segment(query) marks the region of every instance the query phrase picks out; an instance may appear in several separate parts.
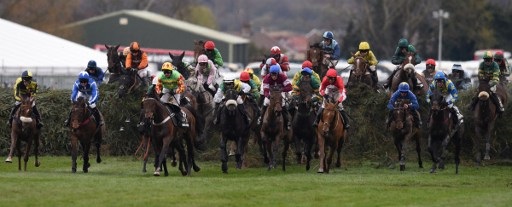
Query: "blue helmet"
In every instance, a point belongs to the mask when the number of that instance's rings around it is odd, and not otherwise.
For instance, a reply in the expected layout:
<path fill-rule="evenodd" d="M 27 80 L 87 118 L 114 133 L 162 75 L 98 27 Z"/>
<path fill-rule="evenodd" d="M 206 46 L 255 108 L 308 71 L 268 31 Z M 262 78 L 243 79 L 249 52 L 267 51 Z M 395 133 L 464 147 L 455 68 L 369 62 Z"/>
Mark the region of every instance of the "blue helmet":
<path fill-rule="evenodd" d="M 434 76 L 434 80 L 446 80 L 446 76 L 445 76 L 444 72 L 440 71 L 438 71 Z"/>
<path fill-rule="evenodd" d="M 302 69 L 301 74 L 306 75 L 312 75 L 313 71 L 308 67 L 306 67 Z"/>
<path fill-rule="evenodd" d="M 323 38 L 331 39 L 331 41 L 334 37 L 333 33 L 330 31 L 326 31 L 325 33 L 324 31 Z"/>
<path fill-rule="evenodd" d="M 409 84 L 405 82 L 403 82 L 399 84 L 398 89 L 400 92 L 408 92 L 409 90 Z"/>
<path fill-rule="evenodd" d="M 89 81 L 89 77 L 90 77 L 88 73 L 84 71 L 82 71 L 78 76 L 79 81 L 82 82 Z"/>
<path fill-rule="evenodd" d="M 281 69 L 279 64 L 274 65 L 270 66 L 270 68 L 269 72 L 272 73 L 280 73 Z"/>
<path fill-rule="evenodd" d="M 96 68 L 97 66 L 96 61 L 92 60 L 90 60 L 87 65 L 87 68 Z"/>

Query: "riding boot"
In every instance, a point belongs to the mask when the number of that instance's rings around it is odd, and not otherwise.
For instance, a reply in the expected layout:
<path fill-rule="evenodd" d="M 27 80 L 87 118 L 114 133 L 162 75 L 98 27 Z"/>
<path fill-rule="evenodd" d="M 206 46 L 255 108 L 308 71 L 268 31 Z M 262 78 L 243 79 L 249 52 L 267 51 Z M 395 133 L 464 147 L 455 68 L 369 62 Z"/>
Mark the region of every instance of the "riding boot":
<path fill-rule="evenodd" d="M 387 79 L 387 84 L 386 82 L 383 86 L 385 87 L 383 88 L 389 88 L 390 90 L 391 86 L 392 80 L 394 76 L 398 70 L 399 69 L 395 69 L 392 73 Z"/>
<path fill-rule="evenodd" d="M 175 113 L 177 120 L 179 120 L 181 126 L 184 127 L 189 127 L 189 125 L 184 113 L 180 108 L 179 110 L 175 112 Z"/>
<path fill-rule="evenodd" d="M 458 125 L 462 124 L 463 122 L 463 116 L 460 112 L 457 106 L 453 106 L 451 109 L 452 115 L 456 118 L 456 122 L 454 122 Z"/>
<path fill-rule="evenodd" d="M 250 117 L 248 115 L 246 109 L 245 111 L 245 107 L 244 104 L 238 104 L 237 108 L 238 108 L 244 117 L 246 122 L 246 124 L 250 125 L 251 121 Z"/>
<path fill-rule="evenodd" d="M 393 113 L 392 111 L 389 111 L 388 115 L 386 119 L 386 124 L 389 129 L 390 125 Z"/>
<path fill-rule="evenodd" d="M 44 126 L 41 120 L 41 117 L 39 112 L 35 104 L 32 108 L 34 114 L 36 118 L 37 127 L 40 128 L 42 128 Z"/>
<path fill-rule="evenodd" d="M 414 87 L 412 88 L 419 90 L 423 88 L 423 84 L 422 83 L 418 81 L 417 77 L 415 75 L 411 77 L 412 82 Z"/>
<path fill-rule="evenodd" d="M 417 110 L 413 110 L 412 113 L 414 125 L 415 127 L 420 128 L 422 124 L 419 113 Z"/>
<path fill-rule="evenodd" d="M 378 82 L 378 78 L 377 73 L 376 71 L 371 71 L 371 77 L 374 84 L 376 86 Z"/>
<path fill-rule="evenodd" d="M 345 110 L 341 109 L 343 110 L 339 110 L 340 113 L 343 119 L 344 124 L 344 128 L 347 129 L 349 129 L 350 128 L 349 119 L 347 114 Z"/>
<path fill-rule="evenodd" d="M 497 95 L 496 93 L 492 93 L 492 95 L 491 96 L 494 103 L 494 104 L 498 106 L 498 110 L 497 110 L 499 114 L 502 114 L 504 112 L 504 108 L 502 103 L 500 99 Z"/>
<path fill-rule="evenodd" d="M 21 105 L 15 105 L 12 109 L 10 114 L 8 124 L 9 128 L 13 127 L 12 126 L 12 123 L 14 115 L 16 111 L 20 106 Z"/>
<path fill-rule="evenodd" d="M 70 126 L 71 112 L 71 110 L 68 114 L 68 116 L 64 123 L 64 127 L 69 127 Z"/>
<path fill-rule="evenodd" d="M 96 107 L 95 108 L 91 108 L 92 112 L 97 124 L 100 126 L 104 124 L 102 119 L 101 118 L 99 111 Z"/>
<path fill-rule="evenodd" d="M 261 115 L 259 117 L 257 121 L 257 124 L 260 125 L 262 124 L 262 120 L 268 106 L 263 106 L 261 111 Z"/>
<path fill-rule="evenodd" d="M 263 106 L 263 104 L 265 97 L 264 95 L 260 94 L 260 96 L 258 100 L 258 104 L 257 102 L 258 105 L 256 106 L 261 107 Z"/>
<path fill-rule="evenodd" d="M 476 97 L 473 97 L 468 108 L 468 110 L 473 111 L 474 111 L 475 108 L 477 103 L 478 103 L 478 97 L 474 96 Z"/>
<path fill-rule="evenodd" d="M 214 111 L 213 118 L 214 116 L 213 124 L 216 125 L 217 125 L 220 120 L 220 111 L 219 113 L 220 107 L 220 103 L 215 103 Z"/>
<path fill-rule="evenodd" d="M 284 123 L 285 129 L 289 131 L 291 128 L 290 118 L 290 114 L 289 114 L 288 110 L 287 110 L 283 108 L 282 114 Z"/>
<path fill-rule="evenodd" d="M 316 119 L 315 120 L 313 124 L 313 126 L 316 126 L 314 127 L 318 126 L 318 124 L 322 116 L 322 115 L 324 108 L 322 107 L 320 107 L 317 113 Z"/>

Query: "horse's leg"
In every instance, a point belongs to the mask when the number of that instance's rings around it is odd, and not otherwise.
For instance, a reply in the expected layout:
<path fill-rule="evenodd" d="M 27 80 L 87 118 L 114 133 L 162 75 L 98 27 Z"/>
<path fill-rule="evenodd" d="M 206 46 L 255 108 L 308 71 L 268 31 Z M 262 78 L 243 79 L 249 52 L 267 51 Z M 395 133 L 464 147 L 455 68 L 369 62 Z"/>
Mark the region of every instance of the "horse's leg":
<path fill-rule="evenodd" d="M 301 140 L 299 136 L 294 133 L 293 137 L 292 137 L 294 142 L 295 148 L 296 160 L 297 164 L 301 164 L 302 151 L 303 151 L 301 147 Z"/>
<path fill-rule="evenodd" d="M 12 156 L 14 152 L 15 148 L 17 145 L 18 136 L 17 133 L 14 132 L 14 129 L 11 129 L 11 141 L 10 150 L 8 155 L 5 161 L 5 162 L 10 163 L 12 163 Z M 14 126 L 15 125 L 11 126 L 14 127 Z"/>
<path fill-rule="evenodd" d="M 484 160 L 490 160 L 490 154 L 489 156 L 490 148 L 490 144 L 492 128 L 493 127 L 489 127 L 489 128 L 485 134 L 485 149 Z"/>
<path fill-rule="evenodd" d="M 28 160 L 29 160 L 30 151 L 32 144 L 32 140 L 33 142 L 32 138 L 28 138 L 27 143 L 25 148 L 24 159 L 23 158 L 24 162 L 24 171 L 26 171 L 27 167 Z"/>
<path fill-rule="evenodd" d="M 263 158 L 264 164 L 269 164 L 269 159 L 267 153 L 267 151 L 265 143 L 262 139 L 261 135 L 259 131 L 258 131 L 254 134 L 256 134 L 257 143 L 259 147 L 260 154 L 261 154 Z"/>
<path fill-rule="evenodd" d="M 461 131 L 458 131 L 454 137 L 454 139 L 452 140 L 455 146 L 455 164 L 456 172 L 454 173 L 458 174 L 459 170 L 460 159 L 461 143 Z"/>
<path fill-rule="evenodd" d="M 21 141 L 20 141 L 16 143 L 16 148 L 18 160 L 18 170 L 21 171 L 21 160 L 22 152 L 23 152 L 21 148 L 22 144 L 21 145 Z"/>
<path fill-rule="evenodd" d="M 156 176 L 160 176 L 160 173 L 161 167 L 166 158 L 168 149 L 172 138 L 170 135 L 166 135 L 168 136 L 163 137 L 162 143 L 162 147 L 159 155 L 157 168 L 156 169 L 153 175 Z M 174 132 L 174 130 L 169 130 L 172 132 Z M 170 133 L 173 134 L 175 133 Z"/>
<path fill-rule="evenodd" d="M 329 172 L 332 167 L 332 162 L 334 154 L 337 152 L 338 141 L 334 141 L 329 144 L 328 145 L 330 149 L 329 148 L 329 153 L 327 157 L 326 165 L 325 170 L 326 173 L 330 173 Z"/>
<path fill-rule="evenodd" d="M 485 146 L 486 143 L 485 140 L 483 133 L 483 131 L 480 127 L 476 126 L 476 139 L 474 142 L 473 148 L 473 152 L 475 160 L 477 166 L 481 166 L 482 164 L 482 156 L 484 149 L 483 151 L 482 146 Z"/>
<path fill-rule="evenodd" d="M 418 160 L 418 162 L 419 168 L 423 168 L 423 163 L 421 157 L 421 153 L 420 138 L 417 132 L 415 136 L 414 137 L 414 138 L 416 145 L 416 149 Z"/>
<path fill-rule="evenodd" d="M 78 137 L 77 139 L 76 135 L 72 135 L 71 138 L 71 149 L 72 167 L 72 173 L 76 173 L 77 167 L 77 162 L 76 164 L 78 149 Z"/>
<path fill-rule="evenodd" d="M 286 134 L 284 140 L 283 139 L 284 143 L 283 141 L 284 146 L 282 154 L 282 170 L 285 171 L 286 171 L 286 161 L 285 163 L 287 155 L 287 154 L 290 147 L 290 143 L 291 141 L 288 136 L 290 135 L 288 134 Z"/>
<path fill-rule="evenodd" d="M 313 146 L 315 140 L 311 137 L 310 137 L 305 140 L 305 147 L 306 165 L 306 170 L 309 171 L 310 169 L 310 162 L 312 158 L 311 152 L 313 147 Z"/>
<path fill-rule="evenodd" d="M 341 154 L 345 139 L 345 134 L 340 138 L 337 148 L 337 154 L 336 167 L 339 168 L 341 167 Z"/>
<path fill-rule="evenodd" d="M 228 168 L 227 163 L 228 159 L 228 155 L 226 150 L 227 138 L 223 133 L 221 139 L 220 144 L 221 162 L 221 169 L 223 173 L 228 173 Z"/>
<path fill-rule="evenodd" d="M 403 143 L 401 139 L 401 137 L 395 137 L 394 139 L 394 143 L 396 147 L 398 155 L 398 159 L 400 167 L 400 171 L 404 171 L 405 169 L 405 165 L 403 156 L 405 156 L 402 153 Z"/>
<path fill-rule="evenodd" d="M 38 134 L 34 136 L 34 147 L 35 163 L 35 167 L 39 167 L 41 163 L 40 163 L 38 159 L 39 151 L 38 152 L 39 146 L 39 134 Z"/>
<path fill-rule="evenodd" d="M 83 171 L 84 173 L 88 173 L 88 168 L 90 167 L 89 158 L 89 154 L 91 145 L 90 141 L 83 141 L 85 142 L 81 142 L 83 150 Z"/>
<path fill-rule="evenodd" d="M 194 133 L 192 132 L 188 132 L 190 133 L 187 133 L 187 149 L 188 155 L 190 162 L 191 166 L 195 172 L 198 172 L 202 169 L 196 164 L 195 160 L 195 156 L 194 151 L 195 153 L 194 142 L 194 137 L 198 136 Z M 190 168 L 189 171 L 190 173 Z"/>
<path fill-rule="evenodd" d="M 319 151 L 318 149 L 319 157 L 319 168 L 317 172 L 320 173 L 324 173 L 325 163 L 325 141 L 324 137 L 320 134 L 317 134 L 317 136 L 318 142 L 317 140 Z M 321 133 L 320 131 L 319 133 Z"/>
<path fill-rule="evenodd" d="M 187 159 L 188 159 L 184 148 L 182 143 L 180 139 L 180 142 L 177 142 L 172 144 L 170 149 L 173 151 L 174 151 L 173 149 L 177 150 L 178 151 L 179 159 L 179 171 L 181 172 L 182 176 L 185 176 L 190 174 L 190 171 Z M 172 153 L 174 154 L 176 153 Z"/>
<path fill-rule="evenodd" d="M 96 133 L 94 143 L 95 143 L 96 151 L 96 161 L 97 163 L 101 163 L 102 161 L 100 154 L 101 148 L 101 143 L 102 137 L 101 128 L 100 131 Z"/>

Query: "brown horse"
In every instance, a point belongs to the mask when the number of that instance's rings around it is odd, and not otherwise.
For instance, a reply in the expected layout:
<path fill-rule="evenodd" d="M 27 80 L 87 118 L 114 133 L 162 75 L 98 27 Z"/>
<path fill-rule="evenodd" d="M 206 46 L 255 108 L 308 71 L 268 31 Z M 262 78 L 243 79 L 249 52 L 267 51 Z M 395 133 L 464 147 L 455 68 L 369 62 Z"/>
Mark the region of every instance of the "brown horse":
<path fill-rule="evenodd" d="M 32 107 L 34 101 L 34 97 L 23 97 L 21 105 L 15 113 L 11 129 L 11 143 L 9 155 L 5 161 L 8 163 L 12 163 L 12 156 L 14 152 L 14 148 L 16 147 L 17 154 L 18 158 L 18 170 L 22 171 L 21 170 L 21 161 L 22 151 L 21 147 L 22 145 L 21 141 L 25 141 L 26 143 L 24 155 L 24 171 L 26 171 L 30 152 L 32 144 L 34 144 L 35 166 L 38 167 L 41 165 L 38 159 L 40 133 L 40 129 L 37 128 L 35 115 L 33 114 Z"/>
<path fill-rule="evenodd" d="M 314 144 L 316 140 L 316 136 L 315 129 L 311 127 L 314 121 L 316 116 L 314 104 L 316 104 L 312 101 L 313 89 L 311 86 L 311 78 L 306 78 L 303 76 L 299 84 L 299 93 L 292 102 L 294 110 L 292 121 L 292 136 L 295 146 L 296 160 L 298 164 L 305 163 L 306 165 L 306 170 L 310 170 L 310 162 L 312 158 L 311 152 Z"/>
<path fill-rule="evenodd" d="M 269 160 L 268 167 L 268 171 L 276 167 L 276 160 L 275 155 L 277 154 L 280 141 L 283 140 L 284 142 L 284 149 L 282 153 L 282 168 L 285 172 L 285 165 L 286 157 L 289 146 L 291 140 L 290 134 L 285 130 L 283 125 L 284 121 L 282 111 L 283 110 L 282 103 L 283 99 L 281 94 L 281 90 L 276 88 L 271 88 L 270 93 L 270 102 L 264 115 L 262 123 L 261 131 L 260 131 L 262 139 L 265 144 L 265 146 Z"/>
<path fill-rule="evenodd" d="M 418 158 L 418 164 L 420 168 L 423 168 L 421 157 L 420 137 L 420 129 L 415 127 L 413 123 L 413 117 L 410 110 L 405 106 L 409 103 L 398 100 L 392 113 L 391 122 L 389 128 L 393 136 L 395 145 L 398 153 L 398 158 L 400 166 L 400 171 L 405 171 L 405 164 L 406 154 L 407 150 L 406 143 L 412 140 L 416 141 L 416 150 Z"/>
<path fill-rule="evenodd" d="M 479 99 L 474 111 L 475 123 L 475 128 L 476 136 L 473 142 L 473 151 L 477 164 L 481 166 L 482 155 L 484 160 L 490 160 L 490 151 L 492 140 L 491 134 L 494 133 L 494 128 L 497 117 L 496 111 L 497 107 L 494 102 L 490 100 L 491 93 L 488 81 L 480 81 L 478 89 L 479 90 L 478 99 Z M 501 100 L 504 107 L 507 103 L 508 95 L 505 88 L 500 84 L 497 85 L 496 93 Z"/>
<path fill-rule="evenodd" d="M 317 143 L 319 147 L 319 166 L 318 173 L 329 173 L 334 153 L 336 152 L 340 153 L 343 146 L 347 138 L 346 135 L 346 130 L 344 127 L 341 114 L 338 110 L 338 106 L 339 102 L 335 101 L 332 97 L 331 99 L 324 102 L 325 106 L 323 112 L 322 117 L 318 124 L 316 131 L 317 135 Z M 326 154 L 328 150 L 329 154 L 326 160 Z"/>
<path fill-rule="evenodd" d="M 183 60 L 185 53 L 185 51 L 184 51 L 179 55 L 172 55 L 169 51 L 169 56 L 171 57 L 172 63 L 176 68 L 180 74 L 182 74 L 186 81 L 190 76 L 190 71 L 194 69 L 192 68 L 190 68 Z"/>
<path fill-rule="evenodd" d="M 181 174 L 186 175 L 191 175 L 191 168 L 193 167 L 196 172 L 201 169 L 196 165 L 194 157 L 194 147 L 196 135 L 195 128 L 195 117 L 187 108 L 170 105 L 166 106 L 158 100 L 154 98 L 145 98 L 143 101 L 144 118 L 149 120 L 152 124 L 151 129 L 151 136 L 156 155 L 158 158 L 155 170 L 153 176 L 160 176 L 161 167 L 163 164 L 167 155 L 169 148 L 172 144 L 177 147 L 177 149 L 180 155 L 180 162 L 184 161 L 185 171 Z M 184 112 L 189 123 L 189 127 L 178 127 L 177 124 L 174 113 L 181 113 L 179 109 Z M 184 150 L 179 147 L 182 146 L 180 139 L 184 139 L 187 149 L 187 153 L 186 156 Z M 169 173 L 164 169 L 165 177 Z"/>
<path fill-rule="evenodd" d="M 313 66 L 312 70 L 319 74 L 321 79 L 324 77 L 328 69 L 328 65 L 324 60 L 324 53 L 320 45 L 318 43 L 313 45 L 312 44 L 306 54 L 306 59 L 310 61 L 313 65 Z"/>
<path fill-rule="evenodd" d="M 418 97 L 424 97 L 428 90 L 428 84 L 423 76 L 416 72 L 413 64 L 408 63 L 400 67 L 393 77 L 390 89 L 390 95 L 398 89 L 398 85 L 402 82 L 407 82 L 410 86 L 413 86 L 412 79 L 413 76 L 417 77 L 418 83 L 423 83 L 423 87 L 422 88 L 418 90 L 412 87 L 411 87 L 411 91 Z"/>
<path fill-rule="evenodd" d="M 96 147 L 96 162 L 101 164 L 100 149 L 102 139 L 102 135 L 105 134 L 106 129 L 105 124 L 99 127 L 94 120 L 93 114 L 87 105 L 87 101 L 83 97 L 79 97 L 77 101 L 73 105 L 71 110 L 70 121 L 70 127 L 71 145 L 72 167 L 72 172 L 76 174 L 77 164 L 76 160 L 78 152 L 79 144 L 82 146 L 83 153 L 82 156 L 84 161 L 83 166 L 83 172 L 87 173 L 90 166 L 89 159 L 89 153 L 92 142 L 94 142 Z"/>
<path fill-rule="evenodd" d="M 369 64 L 362 56 L 358 55 L 354 57 L 354 61 L 353 68 L 351 71 L 350 76 L 348 80 L 347 87 L 350 87 L 355 85 L 358 83 L 362 83 L 367 85 L 371 87 L 371 88 L 375 88 L 374 82 L 372 80 L 372 76 L 369 70 Z"/>
<path fill-rule="evenodd" d="M 108 83 L 112 83 L 116 82 L 119 78 L 122 73 L 123 75 L 125 71 L 123 67 L 124 63 L 122 63 L 122 61 L 118 53 L 118 50 L 120 45 L 113 46 L 109 46 L 105 44 L 105 46 L 107 49 L 107 59 L 108 65 L 107 69 L 110 74 Z"/>
<path fill-rule="evenodd" d="M 454 157 L 455 155 L 455 173 L 458 174 L 460 161 L 461 142 L 464 134 L 464 124 L 456 126 L 456 117 L 452 117 L 445 99 L 442 94 L 437 91 L 435 91 L 431 97 L 432 103 L 430 111 L 428 150 L 430 152 L 433 163 L 430 172 L 434 173 L 437 168 L 444 169 L 444 165 L 443 154 L 447 146 L 450 142 L 454 144 L 455 148 Z"/>
<path fill-rule="evenodd" d="M 242 99 L 244 100 L 244 103 L 247 114 L 251 120 L 250 127 L 251 133 L 254 134 L 254 141 L 258 146 L 261 155 L 262 155 L 264 163 L 268 164 L 269 160 L 266 151 L 264 142 L 262 140 L 260 130 L 261 132 L 261 125 L 257 125 L 257 120 L 260 115 L 261 112 L 260 112 L 256 102 L 255 103 L 254 97 L 250 97 L 246 95 L 242 95 Z"/>

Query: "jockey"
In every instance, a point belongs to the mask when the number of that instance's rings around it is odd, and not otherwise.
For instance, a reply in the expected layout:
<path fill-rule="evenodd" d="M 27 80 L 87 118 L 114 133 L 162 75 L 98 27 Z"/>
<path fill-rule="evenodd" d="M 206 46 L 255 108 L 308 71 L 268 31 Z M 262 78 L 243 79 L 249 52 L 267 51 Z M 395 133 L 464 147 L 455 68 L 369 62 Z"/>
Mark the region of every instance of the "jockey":
<path fill-rule="evenodd" d="M 20 107 L 22 98 L 27 97 L 35 97 L 38 91 L 37 86 L 37 82 L 32 81 L 32 72 L 28 71 L 23 71 L 21 77 L 17 78 L 14 85 L 14 92 L 15 104 L 11 111 L 9 118 L 8 125 L 10 129 L 12 126 L 13 117 L 17 109 Z M 36 117 L 37 127 L 41 128 L 43 125 L 41 121 L 41 116 L 38 110 L 34 101 L 32 105 L 32 111 Z"/>
<path fill-rule="evenodd" d="M 102 69 L 98 67 L 97 66 L 96 61 L 92 60 L 91 59 L 88 63 L 86 70 L 91 78 L 96 82 L 97 86 L 101 85 L 103 81 L 104 77 L 104 73 Z"/>
<path fill-rule="evenodd" d="M 372 79 L 375 86 L 378 82 L 378 79 L 376 70 L 376 66 L 378 62 L 377 58 L 375 56 L 371 50 L 368 42 L 360 42 L 359 47 L 359 51 L 354 54 L 351 58 L 347 60 L 347 63 L 352 64 L 354 64 L 355 56 L 361 56 L 368 62 L 369 66 L 370 72 L 372 75 Z"/>
<path fill-rule="evenodd" d="M 219 122 L 220 118 L 220 111 L 219 113 L 221 103 L 224 98 L 224 93 L 229 89 L 234 89 L 239 94 L 236 101 L 237 103 L 237 108 L 243 115 L 247 124 L 249 124 L 251 121 L 247 114 L 242 98 L 240 95 L 243 93 L 244 94 L 249 94 L 251 90 L 251 86 L 250 85 L 239 80 L 234 79 L 229 79 L 225 77 L 222 83 L 217 90 L 217 91 L 213 99 L 215 103 L 214 116 L 215 117 L 213 122 L 215 126 Z"/>
<path fill-rule="evenodd" d="M 126 57 L 125 66 L 127 70 L 131 70 L 132 69 L 136 70 L 140 78 L 146 83 L 148 82 L 148 72 L 146 69 L 148 66 L 148 58 L 146 52 L 142 51 L 139 46 L 139 42 L 132 42 L 130 45 L 130 52 Z"/>
<path fill-rule="evenodd" d="M 419 128 L 422 124 L 420 117 L 419 110 L 418 112 L 419 106 L 417 99 L 417 98 L 414 94 L 414 93 L 409 90 L 409 85 L 405 82 L 403 82 L 398 85 L 398 90 L 393 93 L 388 103 L 387 107 L 390 111 L 390 112 L 386 121 L 387 127 L 390 124 L 393 111 L 395 103 L 398 99 L 407 100 L 411 103 L 405 104 L 404 107 L 409 108 L 412 110 L 412 115 L 414 120 L 415 126 L 415 127 Z"/>
<path fill-rule="evenodd" d="M 78 78 L 75 82 L 73 86 L 72 92 L 70 97 L 72 102 L 76 102 L 79 97 L 83 97 L 88 100 L 87 104 L 92 113 L 97 124 L 100 126 L 104 124 L 103 120 L 101 118 L 100 113 L 97 107 L 96 108 L 96 103 L 99 99 L 99 90 L 96 83 L 90 76 L 87 72 L 84 71 L 79 73 Z M 71 111 L 68 118 L 65 123 L 65 126 L 69 126 L 71 117 Z"/>
<path fill-rule="evenodd" d="M 278 64 L 277 63 L 277 61 L 272 57 L 269 58 L 265 60 L 265 63 L 260 63 L 261 72 L 261 76 L 263 80 L 265 76 L 269 74 L 269 72 L 270 66 Z M 279 73 L 283 73 L 284 72 L 280 69 Z"/>
<path fill-rule="evenodd" d="M 255 104 L 255 100 L 259 100 L 260 97 L 259 88 L 252 78 L 251 80 L 250 73 L 246 71 L 242 71 L 239 78 L 240 81 L 249 85 L 250 85 L 251 88 L 250 93 L 251 98 L 250 98 Z"/>
<path fill-rule="evenodd" d="M 496 88 L 499 81 L 500 71 L 499 67 L 497 63 L 493 61 L 493 57 L 491 51 L 486 51 L 483 56 L 484 62 L 480 63 L 478 70 L 478 78 L 480 82 L 484 81 L 488 81 L 490 87 L 491 95 L 491 100 L 498 106 L 498 113 L 502 114 L 504 112 L 504 108 L 502 103 L 500 99 L 496 93 Z M 478 101 L 478 96 L 474 96 L 470 105 L 470 110 L 473 111 Z"/>
<path fill-rule="evenodd" d="M 416 52 L 416 50 L 413 45 L 409 44 L 408 40 L 404 38 L 403 38 L 399 40 L 398 45 L 392 58 L 391 62 L 396 65 L 401 65 L 404 61 L 408 54 L 410 54 L 414 55 L 414 62 L 412 62 L 413 66 L 419 64 L 422 60 L 420 56 Z M 386 88 L 391 86 L 391 82 L 395 74 L 400 68 L 400 66 L 398 66 L 387 79 L 387 83 L 383 85 Z M 416 77 L 412 76 L 413 85 L 416 86 L 412 88 L 422 88 L 423 84 L 418 82 Z"/>
<path fill-rule="evenodd" d="M 323 35 L 323 41 L 319 43 L 325 55 L 324 55 L 329 61 L 330 59 L 328 67 L 330 68 L 336 66 L 341 54 L 340 49 L 340 47 L 338 43 L 334 38 L 333 32 L 329 31 L 325 31 Z"/>
<path fill-rule="evenodd" d="M 505 59 L 502 51 L 497 51 L 494 56 L 494 61 L 498 64 L 500 71 L 500 82 L 503 82 L 508 83 L 507 77 L 510 76 L 510 66 L 506 58 Z"/>
<path fill-rule="evenodd" d="M 424 76 L 427 83 L 431 83 L 433 80 L 433 78 L 436 73 L 436 68 L 435 70 L 436 64 L 436 63 L 434 59 L 431 58 L 426 60 L 426 68 L 423 72 L 422 70 L 422 75 Z"/>
<path fill-rule="evenodd" d="M 254 73 L 253 69 L 249 68 L 245 68 L 247 69 L 244 69 L 244 71 L 249 73 L 250 77 L 256 85 L 258 89 L 258 91 L 261 86 L 261 81 L 258 76 L 254 75 Z"/>
<path fill-rule="evenodd" d="M 296 73 L 293 78 L 291 83 L 293 88 L 292 95 L 294 99 L 299 97 L 300 93 L 300 82 L 304 79 L 308 79 L 310 80 L 310 84 L 313 90 L 312 99 L 316 100 L 320 99 L 315 95 L 319 93 L 320 81 L 319 75 L 315 72 L 309 67 L 311 63 L 311 62 L 307 60 L 303 62 L 303 66 L 304 66 L 301 71 Z"/>
<path fill-rule="evenodd" d="M 215 64 L 216 68 L 224 66 L 223 65 L 223 60 L 221 54 L 217 48 L 216 49 L 215 45 L 213 41 L 206 41 L 204 45 L 205 54 L 208 58 L 210 60 Z"/>
<path fill-rule="evenodd" d="M 343 107 L 342 103 L 346 98 L 346 90 L 344 86 L 343 79 L 341 76 L 339 76 L 334 68 L 330 68 L 327 72 L 321 83 L 320 94 L 324 97 L 322 105 L 317 113 L 317 116 L 313 126 L 317 126 L 319 121 L 322 117 L 323 111 L 325 107 L 326 100 L 330 98 L 328 97 L 332 97 L 339 102 L 338 109 L 343 119 L 344 126 L 345 130 L 350 128 L 349 120 L 346 112 Z"/>
<path fill-rule="evenodd" d="M 204 84 L 203 85 L 203 87 L 207 90 L 213 95 L 215 93 L 216 89 L 215 76 L 217 72 L 217 68 L 213 62 L 213 61 L 209 59 L 206 55 L 203 54 L 198 57 L 198 63 L 195 68 L 195 74 L 197 78 L 198 83 Z"/>
<path fill-rule="evenodd" d="M 457 106 L 453 105 L 458 99 L 458 93 L 456 88 L 454 84 L 446 76 L 443 71 L 437 71 L 434 77 L 434 81 L 430 83 L 426 98 L 426 102 L 430 104 L 430 98 L 435 90 L 441 93 L 444 97 L 444 99 L 448 105 L 448 107 L 453 116 L 458 119 L 454 122 L 458 125 L 463 124 L 463 116 L 460 112 Z"/>
<path fill-rule="evenodd" d="M 157 80 L 152 82 L 156 82 L 155 88 L 156 94 L 162 94 L 160 100 L 162 103 L 175 105 L 181 111 L 173 111 L 176 116 L 176 120 L 179 121 L 182 127 L 189 127 L 187 120 L 183 113 L 179 107 L 180 106 L 181 94 L 185 92 L 185 88 L 184 78 L 175 68 L 170 62 L 164 62 L 161 69 L 163 73 L 159 73 L 155 78 Z"/>
<path fill-rule="evenodd" d="M 262 120 L 267 108 L 270 103 L 270 87 L 280 87 L 283 93 L 287 93 L 286 94 L 292 90 L 292 86 L 286 75 L 280 72 L 281 70 L 279 64 L 270 66 L 270 74 L 264 77 L 263 83 L 264 95 L 265 96 L 261 113 L 261 115 L 258 120 L 258 125 L 262 124 Z M 291 127 L 291 123 L 288 121 L 290 120 L 288 110 L 282 110 L 283 119 L 286 124 L 286 128 L 288 131 Z M 285 106 L 285 102 L 283 100 L 282 104 Z"/>
<path fill-rule="evenodd" d="M 453 64 L 452 68 L 452 72 L 449 77 L 451 77 L 450 78 L 458 91 L 465 90 L 469 89 L 469 88 L 471 85 L 471 80 L 464 71 L 461 65 L 459 64 Z"/>
<path fill-rule="evenodd" d="M 126 67 L 126 58 L 130 52 L 130 47 L 125 47 L 122 52 L 119 53 L 119 57 L 122 65 L 125 69 Z"/>

